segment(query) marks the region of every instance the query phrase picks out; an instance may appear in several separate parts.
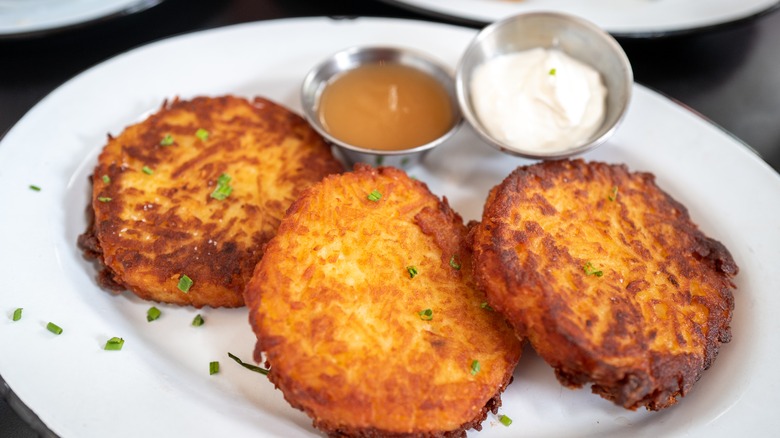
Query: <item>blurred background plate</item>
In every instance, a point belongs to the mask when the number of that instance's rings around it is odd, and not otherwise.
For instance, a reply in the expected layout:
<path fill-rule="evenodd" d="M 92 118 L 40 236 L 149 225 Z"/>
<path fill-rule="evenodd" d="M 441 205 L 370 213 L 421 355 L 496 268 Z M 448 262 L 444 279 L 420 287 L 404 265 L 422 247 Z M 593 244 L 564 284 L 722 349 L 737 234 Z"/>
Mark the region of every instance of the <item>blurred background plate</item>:
<path fill-rule="evenodd" d="M 518 13 L 544 11 L 562 12 L 576 15 L 591 21 L 616 36 L 627 37 L 659 37 L 707 29 L 712 27 L 748 19 L 769 11 L 779 6 L 780 0 L 381 0 L 386 2 L 441 18 L 447 18 L 470 25 L 483 25 Z"/>
<path fill-rule="evenodd" d="M 138 12 L 159 4 L 163 0 L 0 0 L 0 38 L 15 38 L 39 35 L 49 32 L 68 28 L 114 17 Z"/>

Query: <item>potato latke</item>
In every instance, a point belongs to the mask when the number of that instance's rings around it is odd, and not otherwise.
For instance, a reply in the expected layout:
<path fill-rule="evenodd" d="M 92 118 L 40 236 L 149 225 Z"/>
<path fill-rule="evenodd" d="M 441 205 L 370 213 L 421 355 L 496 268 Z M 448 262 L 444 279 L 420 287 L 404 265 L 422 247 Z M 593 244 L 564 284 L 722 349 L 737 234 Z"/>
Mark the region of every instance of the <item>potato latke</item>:
<path fill-rule="evenodd" d="M 577 387 L 592 381 L 592 391 L 630 410 L 644 405 L 652 411 L 669 406 L 686 393 L 712 363 L 722 342 L 730 341 L 730 323 L 734 305 L 731 279 L 739 270 L 724 245 L 704 235 L 690 219 L 686 209 L 657 187 L 651 174 L 629 172 L 625 166 L 577 161 L 546 162 L 517 169 L 489 194 L 481 224 L 473 230 L 476 281 L 486 292 L 490 305 L 505 315 L 519 337 L 527 337 L 537 353 L 555 368 L 558 379 L 566 386 Z"/>
<path fill-rule="evenodd" d="M 128 127 L 116 138 L 110 136 L 92 176 L 93 191 L 91 201 L 95 222 L 78 241 L 88 257 L 96 257 L 104 267 L 99 276 L 101 285 L 117 290 L 128 289 L 143 299 L 196 306 L 233 307 L 243 305 L 243 290 L 262 254 L 262 247 L 274 234 L 285 211 L 304 189 L 327 175 L 344 170 L 331 154 L 329 146 L 299 116 L 268 100 L 257 98 L 252 101 L 232 96 L 214 98 L 199 97 L 190 101 L 174 100 L 142 122 Z"/>
<path fill-rule="evenodd" d="M 462 436 L 469 427 L 479 429 L 489 410 L 495 411 L 521 352 L 521 344 L 501 316 L 484 306 L 485 296 L 474 288 L 469 247 L 464 240 L 468 232 L 460 217 L 425 187 L 398 169 L 358 165 L 354 172 L 329 177 L 311 188 L 293 204 L 270 243 L 245 292 L 251 321 L 258 338 L 255 359 L 270 367 L 269 379 L 283 392 L 287 401 L 313 418 L 314 426 L 333 436 Z"/>

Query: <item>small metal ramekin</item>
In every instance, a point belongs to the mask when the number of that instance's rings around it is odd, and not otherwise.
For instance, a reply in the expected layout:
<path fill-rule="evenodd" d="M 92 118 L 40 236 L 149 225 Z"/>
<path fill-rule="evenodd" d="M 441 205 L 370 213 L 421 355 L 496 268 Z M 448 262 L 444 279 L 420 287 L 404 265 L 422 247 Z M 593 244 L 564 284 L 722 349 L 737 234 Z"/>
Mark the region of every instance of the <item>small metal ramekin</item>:
<path fill-rule="evenodd" d="M 334 145 L 349 164 L 361 162 L 377 166 L 383 165 L 407 168 L 417 164 L 427 152 L 449 139 L 457 130 L 461 123 L 462 119 L 459 109 L 452 71 L 424 54 L 406 48 L 365 46 L 348 48 L 329 57 L 313 68 L 304 79 L 301 91 L 301 99 L 304 116 L 311 126 L 329 142 Z M 330 134 L 322 124 L 318 116 L 319 100 L 323 91 L 330 81 L 340 74 L 363 65 L 378 63 L 394 63 L 414 68 L 429 75 L 443 85 L 448 94 L 453 112 L 453 120 L 451 128 L 444 134 L 431 142 L 412 148 L 401 150 L 388 150 L 370 149 L 350 144 Z"/>
<path fill-rule="evenodd" d="M 461 111 L 464 117 L 482 139 L 492 146 L 507 153 L 533 159 L 554 159 L 572 156 L 588 151 L 600 145 L 613 135 L 623 118 L 630 103 L 633 83 L 633 73 L 629 60 L 620 46 L 606 31 L 583 19 L 568 14 L 539 12 L 516 15 L 494 23 L 481 30 L 471 43 L 462 57 L 456 71 L 456 89 Z M 555 48 L 599 71 L 607 90 L 605 119 L 599 129 L 586 141 L 563 150 L 544 152 L 524 150 L 504 143 L 490 134 L 482 125 L 473 108 L 470 84 L 475 68 L 484 62 L 497 56 L 540 47 L 546 49 Z"/>

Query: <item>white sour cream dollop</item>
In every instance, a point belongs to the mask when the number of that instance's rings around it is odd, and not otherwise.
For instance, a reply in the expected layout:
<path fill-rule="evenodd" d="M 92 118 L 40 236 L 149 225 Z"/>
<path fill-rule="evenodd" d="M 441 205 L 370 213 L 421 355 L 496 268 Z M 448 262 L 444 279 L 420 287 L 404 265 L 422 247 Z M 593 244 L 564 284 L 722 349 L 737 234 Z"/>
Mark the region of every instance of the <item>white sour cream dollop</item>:
<path fill-rule="evenodd" d="M 507 54 L 489 60 L 475 68 L 470 87 L 471 97 L 478 120 L 490 134 L 507 145 L 520 150 L 537 152 L 557 152 L 572 148 L 588 140 L 602 124 L 605 116 L 605 101 L 607 92 L 600 75 L 596 70 L 556 49 L 536 48 L 529 50 Z"/>

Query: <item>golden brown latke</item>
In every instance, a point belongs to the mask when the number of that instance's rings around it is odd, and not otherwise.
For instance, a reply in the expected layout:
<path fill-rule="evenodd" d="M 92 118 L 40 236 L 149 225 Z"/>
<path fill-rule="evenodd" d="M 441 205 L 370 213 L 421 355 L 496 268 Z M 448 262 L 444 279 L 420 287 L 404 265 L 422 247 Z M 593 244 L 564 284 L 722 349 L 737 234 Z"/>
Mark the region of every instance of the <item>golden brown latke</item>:
<path fill-rule="evenodd" d="M 548 162 L 516 169 L 488 196 L 481 224 L 474 229 L 474 259 L 477 284 L 486 291 L 490 305 L 505 315 L 519 336 L 528 338 L 539 355 L 555 368 L 558 379 L 566 386 L 577 387 L 592 381 L 592 391 L 630 410 L 644 405 L 652 411 L 670 406 L 687 393 L 715 358 L 721 343 L 730 341 L 730 322 L 734 305 L 731 279 L 739 270 L 724 245 L 704 235 L 691 220 L 685 208 L 657 187 L 650 173 L 630 173 L 625 166 L 577 161 Z"/>
<path fill-rule="evenodd" d="M 232 96 L 213 98 L 199 97 L 189 101 L 174 100 L 142 122 L 128 127 L 116 139 L 110 136 L 92 176 L 93 191 L 91 201 L 95 221 L 78 241 L 87 256 L 97 258 L 104 268 L 99 275 L 101 285 L 116 290 L 129 289 L 143 299 L 196 306 L 234 307 L 243 305 L 243 290 L 262 254 L 262 247 L 274 234 L 285 211 L 304 189 L 327 175 L 344 170 L 324 141 L 303 119 L 281 106 L 262 98 L 251 101 Z M 224 199 L 213 196 L 222 175 L 223 185 L 233 189 Z M 194 282 L 187 293 L 176 287 L 184 274 Z"/>
<path fill-rule="evenodd" d="M 468 428 L 480 429 L 489 409 L 495 412 L 521 353 L 521 344 L 499 314 L 483 307 L 484 295 L 476 290 L 471 273 L 471 256 L 462 219 L 419 182 L 411 179 L 402 170 L 357 165 L 354 172 L 329 177 L 305 192 L 291 207 L 257 267 L 245 293 L 251 323 L 258 338 L 255 359 L 260 362 L 264 353 L 270 380 L 282 391 L 287 401 L 313 418 L 314 426 L 333 436 L 463 436 Z"/>

